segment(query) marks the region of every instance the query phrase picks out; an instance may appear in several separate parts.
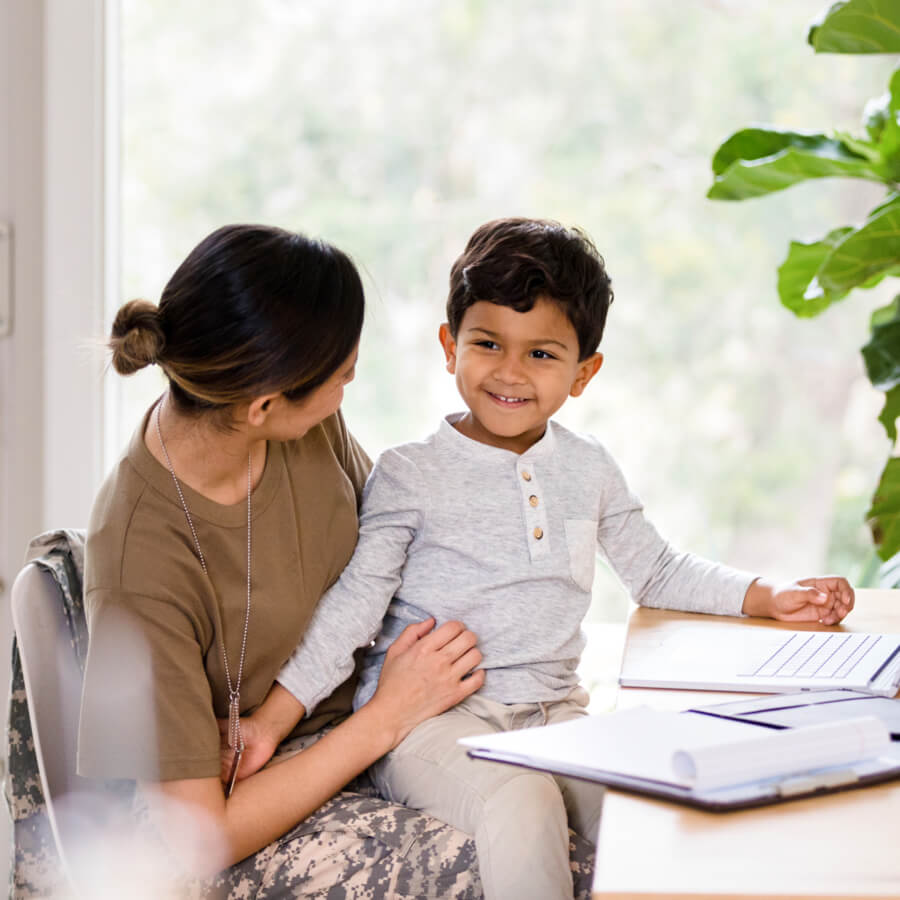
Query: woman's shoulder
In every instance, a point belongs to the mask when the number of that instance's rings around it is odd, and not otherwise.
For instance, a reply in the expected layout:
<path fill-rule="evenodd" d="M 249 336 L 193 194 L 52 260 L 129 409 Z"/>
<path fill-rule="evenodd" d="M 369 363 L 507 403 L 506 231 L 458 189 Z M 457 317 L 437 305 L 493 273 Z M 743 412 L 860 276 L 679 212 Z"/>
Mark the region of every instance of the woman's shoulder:
<path fill-rule="evenodd" d="M 96 545 L 100 542 L 105 544 L 117 535 L 121 538 L 133 516 L 135 510 L 145 497 L 152 478 L 152 459 L 143 442 L 143 434 L 150 412 L 148 411 L 131 437 L 127 446 L 116 463 L 106 476 L 96 496 L 92 508 L 88 528 L 88 543 Z"/>
<path fill-rule="evenodd" d="M 308 465 L 312 460 L 319 464 L 333 462 L 349 476 L 353 485 L 361 489 L 372 467 L 372 461 L 348 428 L 342 414 L 339 410 L 312 428 L 302 437 L 283 443 L 282 447 L 288 467 L 296 465 Z"/>
<path fill-rule="evenodd" d="M 329 416 L 308 432 L 298 441 L 320 443 L 324 441 L 341 459 L 349 452 L 360 446 L 351 433 L 341 411 L 339 410 Z"/>
<path fill-rule="evenodd" d="M 105 479 L 94 501 L 87 532 L 86 555 L 87 576 L 92 579 L 100 575 L 100 570 L 122 558 L 130 524 L 146 493 L 147 485 L 125 455 L 116 465 Z M 110 579 L 104 576 L 101 581 L 108 584 Z"/>
<path fill-rule="evenodd" d="M 173 516 L 180 523 L 177 510 L 142 474 L 126 453 L 107 476 L 95 500 L 87 533 L 85 552 L 85 594 L 103 589 L 124 595 L 143 595 L 149 592 L 158 597 L 177 596 L 193 596 L 193 592 L 178 589 L 180 584 L 185 588 L 185 572 L 195 560 L 190 547 L 183 541 L 171 541 Z M 154 585 L 153 591 L 148 591 L 148 585 Z"/>

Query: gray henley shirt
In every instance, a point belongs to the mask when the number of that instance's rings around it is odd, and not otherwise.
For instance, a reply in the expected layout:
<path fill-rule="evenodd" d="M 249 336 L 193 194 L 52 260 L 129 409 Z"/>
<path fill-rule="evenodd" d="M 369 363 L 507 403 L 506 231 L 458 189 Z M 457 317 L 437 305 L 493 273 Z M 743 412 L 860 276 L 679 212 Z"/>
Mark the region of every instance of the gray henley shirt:
<path fill-rule="evenodd" d="M 486 674 L 482 695 L 503 703 L 551 701 L 565 697 L 579 681 L 575 670 L 586 641 L 581 625 L 590 604 L 596 554 L 602 553 L 637 603 L 641 605 L 740 616 L 745 591 L 756 576 L 674 550 L 654 529 L 610 454 L 595 438 L 574 433 L 551 420 L 543 437 L 522 455 L 471 440 L 452 427 L 458 415 L 448 416 L 428 439 L 389 449 L 379 458 L 364 488 L 357 549 L 337 582 L 323 596 L 302 641 L 279 674 L 278 681 L 311 711 L 352 673 L 354 650 L 368 645 L 355 702 L 357 709 L 373 695 L 386 649 L 407 624 L 434 616 L 438 624 L 456 618 L 477 634 Z"/>

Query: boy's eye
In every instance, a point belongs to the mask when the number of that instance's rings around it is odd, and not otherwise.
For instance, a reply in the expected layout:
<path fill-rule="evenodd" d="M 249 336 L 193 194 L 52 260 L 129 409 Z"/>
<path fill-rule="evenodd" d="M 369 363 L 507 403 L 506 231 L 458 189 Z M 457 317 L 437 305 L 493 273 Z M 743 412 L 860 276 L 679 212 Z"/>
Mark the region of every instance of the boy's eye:
<path fill-rule="evenodd" d="M 540 349 L 536 349 L 531 352 L 531 357 L 538 359 L 557 359 L 554 355 L 545 350 Z"/>
<path fill-rule="evenodd" d="M 476 346 L 491 350 L 499 348 L 495 342 L 485 339 L 474 342 Z"/>

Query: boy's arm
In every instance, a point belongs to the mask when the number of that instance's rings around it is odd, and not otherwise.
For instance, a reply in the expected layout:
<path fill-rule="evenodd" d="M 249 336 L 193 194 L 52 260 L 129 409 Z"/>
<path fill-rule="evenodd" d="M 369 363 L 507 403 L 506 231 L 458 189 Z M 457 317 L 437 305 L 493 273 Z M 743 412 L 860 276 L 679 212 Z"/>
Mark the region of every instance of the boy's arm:
<path fill-rule="evenodd" d="M 746 572 L 722 565 L 692 554 L 675 551 L 658 533 L 638 510 L 616 516 L 621 520 L 612 536 L 608 534 L 601 538 L 601 547 L 610 563 L 637 603 L 643 606 L 712 614 L 741 616 L 746 593 L 758 576 L 754 573 Z"/>
<path fill-rule="evenodd" d="M 607 457 L 604 475 L 606 508 L 612 511 L 600 518 L 597 541 L 617 574 L 640 605 L 714 614 L 763 616 L 790 621 L 818 621 L 828 625 L 836 624 L 854 607 L 853 589 L 845 579 L 837 576 L 804 579 L 779 585 L 757 575 L 708 560 L 693 554 L 674 551 L 644 516 L 641 503 L 628 489 L 623 475 L 611 458 Z"/>
<path fill-rule="evenodd" d="M 354 650 L 371 642 L 378 632 L 385 612 L 399 586 L 408 548 L 420 526 L 421 514 L 420 503 L 425 495 L 417 467 L 399 453 L 388 451 L 379 461 L 365 486 L 358 542 L 352 558 L 338 580 L 321 599 L 300 644 L 278 674 L 277 681 L 293 695 L 307 713 L 352 674 Z"/>

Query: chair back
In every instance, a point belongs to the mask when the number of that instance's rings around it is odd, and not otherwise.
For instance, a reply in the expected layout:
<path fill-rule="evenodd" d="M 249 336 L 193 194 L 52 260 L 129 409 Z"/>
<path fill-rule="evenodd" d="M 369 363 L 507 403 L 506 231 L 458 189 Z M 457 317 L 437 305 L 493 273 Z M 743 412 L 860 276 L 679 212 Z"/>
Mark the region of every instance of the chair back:
<path fill-rule="evenodd" d="M 50 828 L 64 869 L 71 882 L 71 873 L 66 856 L 66 847 L 84 823 L 66 816 L 60 802 L 62 797 L 91 792 L 91 783 L 76 774 L 76 759 L 78 724 L 83 676 L 72 642 L 59 587 L 49 572 L 31 562 L 20 571 L 11 589 L 11 610 L 27 697 L 34 748 Z"/>

